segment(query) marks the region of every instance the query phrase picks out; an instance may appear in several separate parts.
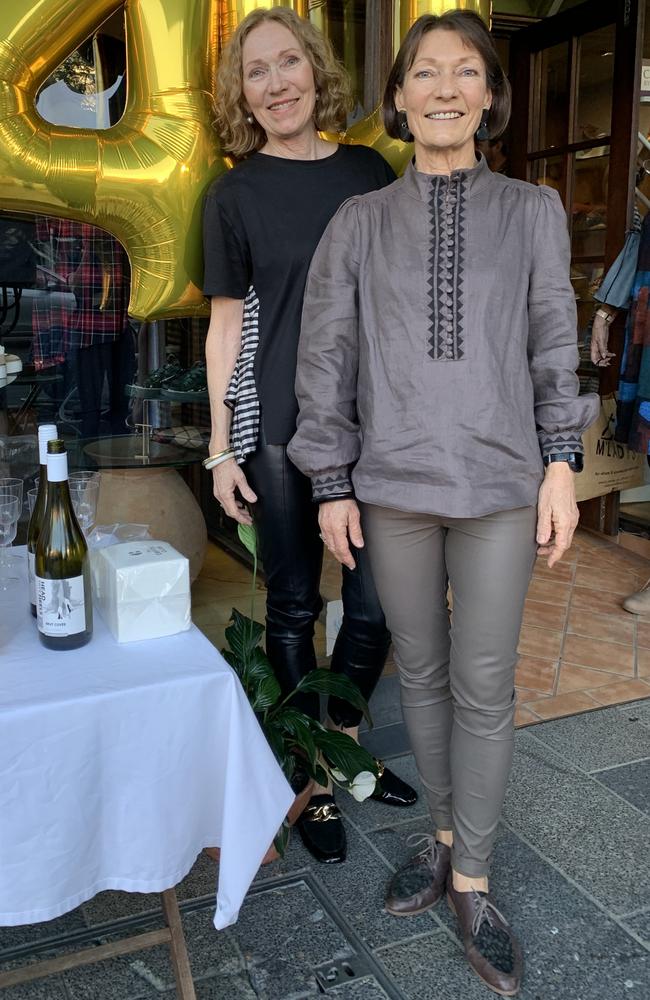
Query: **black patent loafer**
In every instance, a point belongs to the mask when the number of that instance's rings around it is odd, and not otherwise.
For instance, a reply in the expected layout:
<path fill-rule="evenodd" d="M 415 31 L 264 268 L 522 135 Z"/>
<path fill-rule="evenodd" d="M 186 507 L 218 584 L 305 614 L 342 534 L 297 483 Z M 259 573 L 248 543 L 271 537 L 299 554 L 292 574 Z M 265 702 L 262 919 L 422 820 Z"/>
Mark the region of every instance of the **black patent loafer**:
<path fill-rule="evenodd" d="M 418 799 L 418 794 L 414 789 L 386 767 L 382 760 L 376 760 L 378 767 L 378 778 L 375 790 L 371 797 L 386 804 L 399 807 L 406 807 L 414 805 Z"/>
<path fill-rule="evenodd" d="M 459 922 L 465 954 L 469 965 L 492 991 L 502 996 L 515 996 L 520 990 L 523 967 L 523 958 L 521 948 L 509 924 L 494 904 L 489 894 L 472 890 L 468 892 L 459 892 L 454 889 L 451 871 L 447 881 L 447 900 L 450 908 Z"/>
<path fill-rule="evenodd" d="M 312 797 L 308 805 L 301 815 L 296 824 L 298 831 L 307 850 L 319 862 L 329 864 L 345 862 L 347 847 L 346 836 L 339 808 L 331 795 L 319 794 Z"/>

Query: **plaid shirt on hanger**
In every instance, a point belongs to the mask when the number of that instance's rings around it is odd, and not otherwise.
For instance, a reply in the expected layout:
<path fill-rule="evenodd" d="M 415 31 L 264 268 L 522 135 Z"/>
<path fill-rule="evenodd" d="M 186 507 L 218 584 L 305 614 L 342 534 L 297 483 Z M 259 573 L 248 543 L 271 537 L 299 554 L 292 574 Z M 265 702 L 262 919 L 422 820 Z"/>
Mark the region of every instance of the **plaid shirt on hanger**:
<path fill-rule="evenodd" d="M 36 230 L 38 258 L 37 287 L 47 291 L 47 295 L 35 296 L 32 318 L 34 363 L 38 370 L 64 362 L 70 350 L 113 341 L 126 329 L 130 281 L 128 258 L 120 243 L 111 235 L 93 225 L 48 217 L 38 217 Z"/>

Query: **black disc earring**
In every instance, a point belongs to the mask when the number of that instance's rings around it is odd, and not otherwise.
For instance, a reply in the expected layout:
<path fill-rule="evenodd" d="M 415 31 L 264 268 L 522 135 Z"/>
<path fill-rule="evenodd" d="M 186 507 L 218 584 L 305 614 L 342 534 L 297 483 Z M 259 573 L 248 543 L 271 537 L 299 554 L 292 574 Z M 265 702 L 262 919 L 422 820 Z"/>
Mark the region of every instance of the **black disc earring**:
<path fill-rule="evenodd" d="M 485 108 L 483 111 L 480 124 L 475 134 L 476 140 L 480 142 L 485 141 L 489 139 L 488 121 L 489 117 L 489 108 Z"/>
<path fill-rule="evenodd" d="M 401 140 L 406 143 L 409 143 L 413 141 L 413 136 L 409 128 L 406 112 L 402 110 L 403 111 L 398 111 L 398 127 Z"/>

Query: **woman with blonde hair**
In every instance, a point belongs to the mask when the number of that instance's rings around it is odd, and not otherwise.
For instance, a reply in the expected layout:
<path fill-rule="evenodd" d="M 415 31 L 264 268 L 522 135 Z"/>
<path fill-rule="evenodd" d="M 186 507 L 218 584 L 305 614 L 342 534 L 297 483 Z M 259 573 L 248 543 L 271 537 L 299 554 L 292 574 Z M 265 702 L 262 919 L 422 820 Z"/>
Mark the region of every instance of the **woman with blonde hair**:
<path fill-rule="evenodd" d="M 316 663 L 313 642 L 314 624 L 322 607 L 319 586 L 323 549 L 318 526 L 319 492 L 312 497 L 309 481 L 288 460 L 285 447 L 295 431 L 298 410 L 294 385 L 304 286 L 312 255 L 331 217 L 347 198 L 381 188 L 395 177 L 381 156 L 369 148 L 326 142 L 318 133 L 342 128 L 350 101 L 348 79 L 326 39 L 313 25 L 286 8 L 256 9 L 241 22 L 221 56 L 216 94 L 216 123 L 224 149 L 237 164 L 208 191 L 204 212 L 205 292 L 212 300 L 206 351 L 212 423 L 210 451 L 215 496 L 228 516 L 257 528 L 267 584 L 266 649 L 282 687 L 289 691 Z M 365 554 L 361 553 L 355 569 L 343 568 L 343 623 L 333 652 L 331 668 L 354 680 L 368 699 L 382 671 L 390 640 Z M 345 833 L 330 788 L 320 788 L 300 820 L 299 831 L 309 851 L 322 862 L 345 860 Z M 397 805 L 411 805 L 417 794 L 385 768 L 374 796 Z M 327 724 L 357 737 L 360 714 L 345 703 L 330 697 Z M 316 717 L 319 709 L 317 696 L 304 695 L 299 706 Z"/>

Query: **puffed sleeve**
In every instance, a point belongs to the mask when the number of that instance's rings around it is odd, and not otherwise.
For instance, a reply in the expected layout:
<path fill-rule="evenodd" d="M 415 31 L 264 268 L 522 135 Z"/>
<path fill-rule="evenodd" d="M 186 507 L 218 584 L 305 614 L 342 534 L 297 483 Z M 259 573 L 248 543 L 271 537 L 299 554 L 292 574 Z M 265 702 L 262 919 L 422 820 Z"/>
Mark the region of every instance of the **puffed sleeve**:
<path fill-rule="evenodd" d="M 599 398 L 596 394 L 579 395 L 579 384 L 576 372 L 578 359 L 575 296 L 570 280 L 570 246 L 564 209 L 558 193 L 550 188 L 541 185 L 538 189 L 539 204 L 537 217 L 533 232 L 533 258 L 528 294 L 529 331 L 528 344 L 528 357 L 535 398 L 535 417 L 542 456 L 583 451 L 582 434 L 595 420 L 599 411 Z"/>
<path fill-rule="evenodd" d="M 356 199 L 351 199 L 340 208 L 327 227 L 312 260 L 305 292 L 297 364 L 296 393 L 300 409 L 297 424 L 297 430 L 288 447 L 288 454 L 295 465 L 312 480 L 313 499 L 318 502 L 354 495 L 349 471 L 360 455 L 360 433 L 357 417 L 358 327 L 358 305 L 359 229 Z"/>

